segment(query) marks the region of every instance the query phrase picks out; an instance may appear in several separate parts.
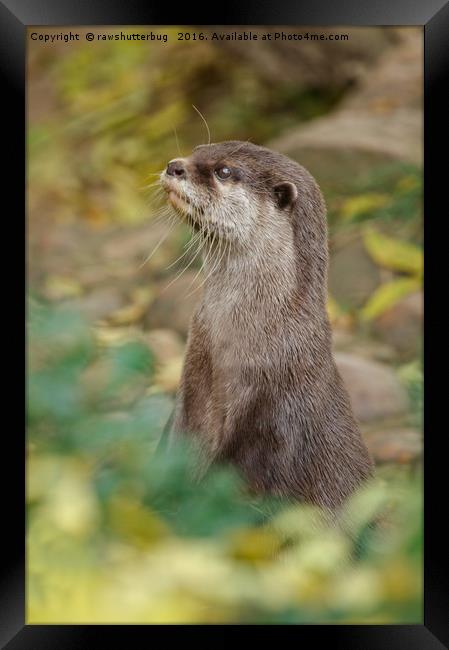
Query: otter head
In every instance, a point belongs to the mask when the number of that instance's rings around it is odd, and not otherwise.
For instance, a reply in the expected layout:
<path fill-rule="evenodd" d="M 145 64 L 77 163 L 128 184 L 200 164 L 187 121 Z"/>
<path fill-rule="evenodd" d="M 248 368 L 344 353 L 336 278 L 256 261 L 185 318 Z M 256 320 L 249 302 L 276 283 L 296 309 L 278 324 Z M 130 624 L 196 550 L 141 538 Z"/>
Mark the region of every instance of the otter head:
<path fill-rule="evenodd" d="M 171 160 L 161 176 L 161 182 L 168 196 L 168 201 L 179 214 L 204 236 L 227 240 L 247 250 L 253 244 L 262 239 L 268 241 L 279 232 L 292 232 L 288 225 L 292 221 L 295 204 L 298 200 L 298 183 L 301 167 L 284 156 L 247 142 L 229 141 L 221 143 L 197 146 L 189 157 Z"/>

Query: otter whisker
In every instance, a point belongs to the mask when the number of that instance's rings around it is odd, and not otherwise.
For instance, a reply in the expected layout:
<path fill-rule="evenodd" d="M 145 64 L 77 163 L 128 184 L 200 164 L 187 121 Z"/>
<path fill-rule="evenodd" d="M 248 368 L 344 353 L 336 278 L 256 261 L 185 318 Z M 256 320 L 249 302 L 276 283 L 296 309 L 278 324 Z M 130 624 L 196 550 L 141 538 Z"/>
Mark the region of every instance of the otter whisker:
<path fill-rule="evenodd" d="M 164 208 L 166 209 L 169 207 L 163 202 L 164 200 L 163 192 L 161 188 L 158 187 L 149 191 L 142 190 L 145 195 L 145 201 L 150 208 L 151 206 L 153 213 L 156 209 L 159 214 Z"/>
<path fill-rule="evenodd" d="M 157 180 L 152 182 L 148 184 L 141 186 L 139 189 L 143 190 L 150 189 L 156 186 L 157 186 L 161 187 L 161 183 L 160 179 Z"/>
<path fill-rule="evenodd" d="M 200 270 L 201 272 L 206 271 L 214 265 L 218 253 L 217 250 L 217 246 L 220 247 L 220 241 L 218 238 L 218 245 L 216 242 L 217 234 L 216 236 L 216 231 L 213 231 L 210 247 L 207 258 L 204 261 L 202 266 Z"/>
<path fill-rule="evenodd" d="M 156 176 L 160 177 L 161 175 L 164 171 L 164 169 L 161 169 L 161 170 L 154 172 L 150 172 L 146 174 L 145 179 L 148 177 L 152 176 Z"/>
<path fill-rule="evenodd" d="M 201 233 L 196 233 L 187 243 L 184 247 L 185 249 L 183 253 L 174 261 L 168 266 L 164 269 L 166 270 L 170 269 L 186 255 L 190 252 L 193 247 L 198 243 L 201 238 Z"/>
<path fill-rule="evenodd" d="M 214 228 L 211 235 L 210 246 L 207 257 L 204 259 L 204 263 L 201 270 L 205 270 L 211 263 L 213 259 L 216 252 L 216 240 L 217 236 L 216 231 Z"/>
<path fill-rule="evenodd" d="M 212 275 L 214 273 L 219 269 L 222 261 L 225 256 L 226 251 L 228 243 L 228 240 L 222 237 L 220 240 L 220 245 L 217 257 L 216 262 L 210 274 Z M 223 250 L 222 247 L 222 242 L 223 244 Z"/>
<path fill-rule="evenodd" d="M 163 235 L 151 252 L 148 256 L 141 264 L 138 268 L 140 269 L 147 264 L 159 248 L 161 245 L 167 238 L 172 231 L 174 227 L 176 224 L 176 219 L 174 216 L 172 221 L 169 225 L 168 231 Z"/>
<path fill-rule="evenodd" d="M 193 263 L 198 256 L 202 249 L 201 245 L 198 249 L 197 253 L 193 256 L 191 260 L 182 271 L 175 276 L 169 284 L 162 289 L 161 293 L 165 292 L 173 283 L 180 279 L 180 278 L 185 272 Z"/>
<path fill-rule="evenodd" d="M 154 172 L 149 172 L 148 171 L 147 176 L 154 175 L 159 175 L 165 171 L 165 168 L 163 168 L 159 170 Z"/>
<path fill-rule="evenodd" d="M 164 288 L 161 293 L 162 293 L 168 289 L 174 282 L 178 280 L 193 263 L 197 258 L 201 251 L 203 250 L 205 241 L 200 241 L 200 246 L 199 246 L 197 251 L 190 261 L 184 268 L 181 272 L 176 275 L 169 284 L 165 287 Z M 196 208 L 194 206 L 193 211 L 195 212 Z"/>
<path fill-rule="evenodd" d="M 192 106 L 194 109 L 199 115 L 205 124 L 208 135 L 208 145 L 212 144 L 211 143 L 211 136 L 210 132 L 209 127 L 205 118 L 196 106 L 192 104 Z"/>
<path fill-rule="evenodd" d="M 194 283 L 198 276 L 202 273 L 208 262 L 211 256 L 214 244 L 215 236 L 215 231 L 211 236 L 211 232 L 209 224 L 205 223 L 205 228 L 207 232 L 206 234 L 205 241 L 209 241 L 209 247 L 206 254 L 203 258 L 201 266 L 194 278 L 192 280 L 188 288 L 189 289 Z M 204 234 L 204 228 L 201 234 Z M 187 294 L 186 298 L 187 297 L 192 294 Z"/>
<path fill-rule="evenodd" d="M 171 224 L 172 221 L 174 225 L 177 221 L 176 214 L 175 215 L 169 206 L 165 206 L 159 210 L 156 217 L 152 220 L 153 227 L 167 220 L 167 225 Z"/>
<path fill-rule="evenodd" d="M 226 263 L 226 267 L 229 268 L 230 264 L 230 257 L 231 249 L 232 243 L 231 245 L 232 239 L 229 235 L 227 239 L 228 243 L 227 258 Z"/>
<path fill-rule="evenodd" d="M 205 256 L 203 257 L 201 266 L 194 278 L 192 280 L 188 288 L 188 289 L 192 286 L 199 275 L 200 275 L 204 268 L 208 258 L 209 258 L 212 248 L 212 243 L 209 238 L 210 238 L 210 234 L 208 231 L 204 239 L 204 246 L 209 241 L 210 244 Z M 201 233 L 201 235 L 204 235 L 204 229 Z M 207 231 L 208 230 L 209 230 L 207 226 L 206 224 Z"/>
<path fill-rule="evenodd" d="M 207 281 L 215 272 L 219 266 L 222 260 L 226 250 L 226 245 L 224 248 L 223 252 L 221 252 L 222 239 L 219 239 L 219 247 L 216 259 L 215 260 L 210 271 L 205 277 L 199 286 L 189 293 L 186 297 L 192 295 L 204 285 Z"/>

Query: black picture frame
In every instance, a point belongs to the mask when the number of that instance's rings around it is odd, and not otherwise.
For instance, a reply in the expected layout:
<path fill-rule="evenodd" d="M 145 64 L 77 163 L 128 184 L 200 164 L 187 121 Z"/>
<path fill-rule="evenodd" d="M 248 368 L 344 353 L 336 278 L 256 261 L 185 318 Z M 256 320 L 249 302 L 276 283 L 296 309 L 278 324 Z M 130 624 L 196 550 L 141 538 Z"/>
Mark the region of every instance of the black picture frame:
<path fill-rule="evenodd" d="M 446 488 L 443 447 L 446 431 L 438 419 L 438 405 L 444 404 L 443 394 L 445 373 L 439 374 L 432 359 L 440 359 L 447 328 L 439 306 L 447 292 L 438 290 L 438 278 L 445 274 L 444 263 L 448 253 L 444 237 L 438 236 L 447 208 L 447 130 L 448 98 L 447 85 L 449 21 L 449 4 L 439 0 L 394 0 L 346 0 L 345 4 L 322 0 L 307 3 L 260 0 L 246 5 L 230 2 L 208 6 L 186 3 L 179 7 L 166 3 L 155 4 L 138 0 L 109 0 L 66 2 L 59 0 L 0 0 L 0 71 L 4 113 L 2 135 L 8 140 L 1 152 L 9 172 L 8 183 L 3 186 L 2 199 L 11 198 L 10 208 L 5 214 L 3 242 L 13 249 L 6 227 L 16 225 L 17 260 L 22 259 L 26 202 L 24 178 L 25 168 L 25 63 L 27 26 L 74 25 L 257 25 L 272 24 L 361 26 L 378 25 L 424 26 L 425 102 L 424 180 L 425 184 L 425 424 L 425 600 L 423 625 L 334 625 L 276 626 L 276 642 L 286 633 L 297 635 L 300 643 L 361 650 L 383 649 L 436 650 L 449 645 L 447 576 L 443 570 L 443 560 L 447 554 L 445 500 Z M 2 540 L 4 547 L 2 558 L 4 565 L 0 590 L 0 643 L 9 650 L 95 648 L 109 646 L 109 636 L 115 644 L 133 646 L 141 635 L 151 640 L 158 631 L 167 631 L 164 626 L 91 625 L 87 626 L 25 625 L 25 538 L 24 437 L 22 433 L 21 380 L 25 357 L 21 357 L 23 324 L 25 317 L 21 291 L 22 266 L 17 265 L 17 270 L 4 277 L 2 298 L 8 306 L 7 333 L 3 338 L 4 346 L 12 351 L 12 362 L 4 371 L 8 385 L 17 390 L 19 401 L 13 409 L 4 399 L 4 411 L 14 416 L 3 432 L 3 475 L 10 471 L 3 493 Z M 257 626 L 226 625 L 216 638 L 224 643 L 240 632 L 253 635 Z M 201 636 L 217 626 L 168 626 L 183 627 L 184 638 L 198 627 Z M 438 355 L 431 356 L 432 345 L 438 346 Z M 11 325 L 12 311 L 18 326 Z M 9 308 L 15 302 L 17 309 Z"/>

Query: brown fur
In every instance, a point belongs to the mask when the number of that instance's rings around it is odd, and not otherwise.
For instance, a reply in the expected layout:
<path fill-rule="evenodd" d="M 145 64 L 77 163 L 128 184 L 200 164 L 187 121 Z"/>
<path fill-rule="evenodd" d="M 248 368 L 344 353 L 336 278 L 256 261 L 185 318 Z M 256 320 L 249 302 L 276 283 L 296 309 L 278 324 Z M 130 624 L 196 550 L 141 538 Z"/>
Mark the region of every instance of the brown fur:
<path fill-rule="evenodd" d="M 192 320 L 171 436 L 190 434 L 200 441 L 209 461 L 226 461 L 238 466 L 253 491 L 286 496 L 334 509 L 372 473 L 372 463 L 351 410 L 349 398 L 332 356 L 330 327 L 326 311 L 328 254 L 325 205 L 316 182 L 304 168 L 282 155 L 248 143 L 227 142 L 199 147 L 184 162 L 186 177 L 182 182 L 171 178 L 162 179 L 167 189 L 178 186 L 200 198 L 195 207 L 196 218 L 207 220 L 209 206 L 220 205 L 234 191 L 250 197 L 257 209 L 252 212 L 251 222 L 244 212 L 237 218 L 230 252 L 213 271 L 205 284 L 203 299 Z M 213 174 L 219 164 L 229 165 L 233 171 L 232 178 L 222 183 Z M 219 239 L 226 236 L 226 224 L 215 223 L 208 232 L 216 232 Z M 279 195 L 285 183 L 293 184 L 297 192 Z"/>

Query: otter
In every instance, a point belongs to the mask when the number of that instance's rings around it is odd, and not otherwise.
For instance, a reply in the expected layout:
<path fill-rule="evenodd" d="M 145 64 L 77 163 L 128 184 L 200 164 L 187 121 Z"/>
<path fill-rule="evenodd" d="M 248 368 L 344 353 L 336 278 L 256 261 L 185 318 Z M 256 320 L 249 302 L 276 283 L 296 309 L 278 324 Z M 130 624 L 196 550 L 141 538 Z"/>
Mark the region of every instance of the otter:
<path fill-rule="evenodd" d="M 171 160 L 160 179 L 172 208 L 210 245 L 204 264 L 206 276 L 201 302 L 193 315 L 175 408 L 168 425 L 168 442 L 180 436 L 192 436 L 200 445 L 208 462 L 232 463 L 243 476 L 251 492 L 302 501 L 335 511 L 345 499 L 373 473 L 373 464 L 353 415 L 348 395 L 333 358 L 330 326 L 326 310 L 328 258 L 326 207 L 317 183 L 305 168 L 285 156 L 249 142 L 231 141 L 197 146 L 189 157 Z"/>

